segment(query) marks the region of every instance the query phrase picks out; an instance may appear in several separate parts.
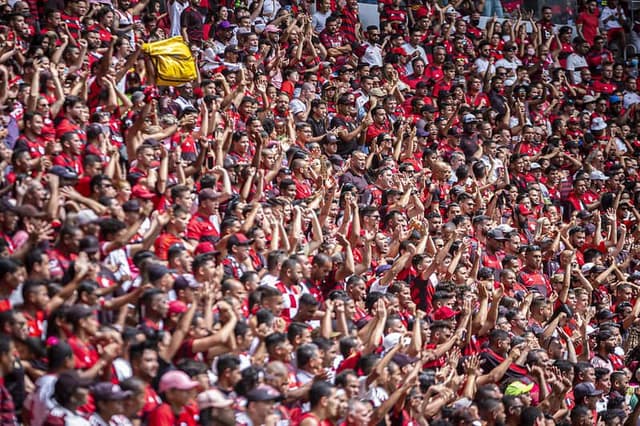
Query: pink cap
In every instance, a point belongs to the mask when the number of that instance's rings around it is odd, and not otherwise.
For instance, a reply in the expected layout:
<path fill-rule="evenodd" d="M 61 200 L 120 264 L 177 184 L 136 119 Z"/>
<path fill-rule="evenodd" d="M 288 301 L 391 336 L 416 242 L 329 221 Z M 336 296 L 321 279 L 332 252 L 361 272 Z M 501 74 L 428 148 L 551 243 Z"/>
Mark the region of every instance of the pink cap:
<path fill-rule="evenodd" d="M 178 370 L 173 370 L 164 374 L 161 379 L 159 385 L 159 392 L 165 392 L 172 389 L 183 390 L 189 390 L 194 389 L 199 386 L 199 382 L 192 380 L 187 374 L 182 371 Z"/>

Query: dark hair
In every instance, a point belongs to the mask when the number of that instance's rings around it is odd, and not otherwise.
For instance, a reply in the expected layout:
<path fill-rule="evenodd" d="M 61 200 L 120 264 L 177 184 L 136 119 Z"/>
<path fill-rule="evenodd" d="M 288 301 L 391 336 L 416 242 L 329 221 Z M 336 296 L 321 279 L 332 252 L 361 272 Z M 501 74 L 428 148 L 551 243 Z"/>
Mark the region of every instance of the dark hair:
<path fill-rule="evenodd" d="M 232 370 L 236 369 L 240 367 L 241 362 L 238 356 L 231 354 L 224 354 L 219 357 L 217 362 L 216 369 L 218 376 L 221 376 L 224 372 L 224 371 L 228 369 Z"/>
<path fill-rule="evenodd" d="M 313 383 L 309 392 L 309 401 L 312 408 L 317 406 L 317 405 L 323 397 L 328 397 L 331 395 L 333 387 L 329 382 L 323 381 L 317 381 Z"/>
<path fill-rule="evenodd" d="M 63 367 L 66 361 L 74 356 L 72 349 L 67 343 L 62 341 L 58 343 L 47 348 L 48 371 L 55 371 Z"/>

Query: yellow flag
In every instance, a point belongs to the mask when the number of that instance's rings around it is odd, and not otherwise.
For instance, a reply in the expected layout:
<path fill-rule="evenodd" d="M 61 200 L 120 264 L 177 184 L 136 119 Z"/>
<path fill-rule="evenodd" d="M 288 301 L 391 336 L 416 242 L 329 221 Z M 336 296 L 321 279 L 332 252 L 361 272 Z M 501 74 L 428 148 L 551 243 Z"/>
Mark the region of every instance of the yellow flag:
<path fill-rule="evenodd" d="M 197 79 L 195 60 L 188 45 L 186 44 L 181 36 L 176 36 L 171 38 L 150 43 L 144 43 L 142 47 L 143 52 L 149 55 L 156 71 L 156 84 L 160 86 L 179 86 L 187 82 Z"/>

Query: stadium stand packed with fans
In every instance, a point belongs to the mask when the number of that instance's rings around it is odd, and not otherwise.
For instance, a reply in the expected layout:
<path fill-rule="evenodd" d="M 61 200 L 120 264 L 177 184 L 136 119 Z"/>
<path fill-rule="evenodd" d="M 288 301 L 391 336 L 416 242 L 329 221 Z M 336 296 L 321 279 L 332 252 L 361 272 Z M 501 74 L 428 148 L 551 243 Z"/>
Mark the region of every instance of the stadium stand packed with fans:
<path fill-rule="evenodd" d="M 637 426 L 640 413 L 640 94 L 637 81 L 640 26 L 636 1 L 586 0 L 560 5 L 511 0 L 380 0 L 376 6 L 352 0 L 52 0 L 0 1 L 0 426 L 262 426 L 544 426 Z M 363 13 L 375 8 L 375 25 Z"/>

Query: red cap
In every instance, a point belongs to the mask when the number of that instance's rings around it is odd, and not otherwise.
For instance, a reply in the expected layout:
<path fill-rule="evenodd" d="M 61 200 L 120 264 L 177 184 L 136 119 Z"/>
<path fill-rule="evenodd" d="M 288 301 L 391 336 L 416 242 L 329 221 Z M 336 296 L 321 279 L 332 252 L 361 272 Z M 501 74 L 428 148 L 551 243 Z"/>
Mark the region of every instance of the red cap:
<path fill-rule="evenodd" d="M 207 253 L 218 253 L 213 243 L 208 241 L 203 241 L 198 244 L 195 249 L 194 254 L 197 255 Z"/>
<path fill-rule="evenodd" d="M 523 204 L 519 204 L 518 207 L 518 212 L 523 215 L 531 215 L 533 212 L 524 205 Z"/>
<path fill-rule="evenodd" d="M 459 311 L 455 311 L 449 307 L 447 306 L 442 306 L 435 311 L 433 315 L 434 320 L 447 320 L 453 318 L 459 314 Z"/>
<path fill-rule="evenodd" d="M 132 194 L 131 194 L 133 198 L 151 199 L 155 198 L 156 195 L 147 188 L 146 186 L 138 184 L 139 185 L 135 185 L 132 189 Z"/>
<path fill-rule="evenodd" d="M 391 48 L 391 53 L 397 54 L 400 55 L 405 56 L 407 55 L 406 51 L 402 48 L 401 47 Z"/>
<path fill-rule="evenodd" d="M 168 313 L 170 315 L 181 314 L 187 311 L 187 305 L 183 302 L 178 300 L 174 300 L 174 301 L 169 302 Z"/>

